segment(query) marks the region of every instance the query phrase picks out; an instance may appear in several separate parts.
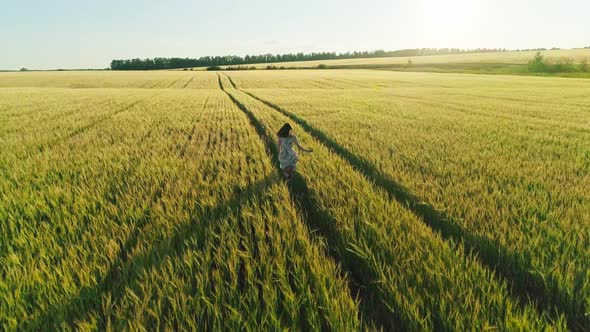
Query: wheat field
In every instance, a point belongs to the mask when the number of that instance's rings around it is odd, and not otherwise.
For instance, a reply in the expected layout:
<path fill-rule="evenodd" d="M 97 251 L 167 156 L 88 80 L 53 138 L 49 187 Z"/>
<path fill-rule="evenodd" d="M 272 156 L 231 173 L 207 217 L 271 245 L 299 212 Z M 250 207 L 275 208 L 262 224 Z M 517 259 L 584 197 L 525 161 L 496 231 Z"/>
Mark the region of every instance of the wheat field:
<path fill-rule="evenodd" d="M 284 71 L 229 72 L 179 71 L 133 72 L 48 72 L 0 73 L 0 286 L 0 329 L 9 330 L 353 330 L 445 331 L 464 330 L 547 331 L 590 330 L 590 81 L 584 79 L 396 72 L 360 70 Z M 296 177 L 287 183 L 279 174 L 275 133 L 284 122 L 290 122 L 302 145 L 314 149 L 312 154 L 301 154 Z"/>

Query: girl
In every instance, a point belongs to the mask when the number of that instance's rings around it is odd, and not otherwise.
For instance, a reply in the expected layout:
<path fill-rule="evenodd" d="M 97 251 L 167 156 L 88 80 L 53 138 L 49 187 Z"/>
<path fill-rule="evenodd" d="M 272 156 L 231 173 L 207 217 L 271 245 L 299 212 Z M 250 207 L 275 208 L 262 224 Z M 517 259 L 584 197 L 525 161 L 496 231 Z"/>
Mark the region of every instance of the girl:
<path fill-rule="evenodd" d="M 300 145 L 296 136 L 292 134 L 292 128 L 290 124 L 285 123 L 278 132 L 278 156 L 280 164 L 280 167 L 288 181 L 291 179 L 295 170 L 296 164 L 298 160 L 297 155 L 293 149 L 293 142 L 301 150 L 309 153 L 313 150 L 304 148 Z"/>

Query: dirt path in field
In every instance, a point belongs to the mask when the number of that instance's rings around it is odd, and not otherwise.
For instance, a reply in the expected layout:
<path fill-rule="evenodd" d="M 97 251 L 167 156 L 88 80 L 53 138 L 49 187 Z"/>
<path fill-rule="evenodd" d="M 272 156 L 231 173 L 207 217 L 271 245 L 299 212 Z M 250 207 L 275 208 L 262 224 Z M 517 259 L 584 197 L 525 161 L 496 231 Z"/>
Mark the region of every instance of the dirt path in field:
<path fill-rule="evenodd" d="M 197 77 L 197 76 L 198 75 L 194 75 L 191 79 L 187 81 L 187 83 L 181 88 L 184 89 Z"/>
<path fill-rule="evenodd" d="M 178 80 L 175 80 L 166 87 L 167 88 L 171 88 L 174 84 L 180 80 L 181 79 L 176 79 Z"/>
<path fill-rule="evenodd" d="M 157 86 L 162 83 L 166 81 L 166 79 L 158 81 L 157 82 L 148 88 L 152 89 L 155 88 Z"/>
<path fill-rule="evenodd" d="M 401 184 L 384 174 L 369 161 L 355 154 L 338 143 L 333 139 L 303 119 L 279 106 L 237 87 L 230 77 L 226 75 L 231 84 L 238 90 L 259 101 L 275 111 L 280 113 L 298 124 L 311 136 L 326 147 L 334 152 L 375 185 L 386 191 L 390 198 L 399 202 L 422 220 L 432 229 L 444 238 L 463 245 L 466 253 L 472 253 L 484 267 L 494 272 L 500 278 L 506 281 L 513 297 L 518 298 L 518 302 L 522 304 L 531 302 L 537 309 L 539 313 L 553 315 L 554 313 L 565 314 L 571 327 L 579 326 L 579 318 L 568 315 L 567 307 L 573 304 L 560 300 L 568 298 L 564 290 L 554 291 L 546 288 L 545 283 L 542 276 L 534 272 L 534 268 L 528 261 L 523 261 L 518 253 L 500 245 L 488 238 L 473 233 L 445 211 L 437 209 L 419 197 L 413 194 Z M 551 296 L 552 292 L 558 294 L 560 299 Z"/>

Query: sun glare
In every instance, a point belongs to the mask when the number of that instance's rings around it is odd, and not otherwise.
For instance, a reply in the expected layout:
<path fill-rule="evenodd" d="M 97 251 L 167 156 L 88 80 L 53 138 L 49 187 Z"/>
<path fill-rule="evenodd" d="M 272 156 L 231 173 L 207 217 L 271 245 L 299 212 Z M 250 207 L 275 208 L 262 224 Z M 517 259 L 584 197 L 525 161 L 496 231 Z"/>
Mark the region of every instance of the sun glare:
<path fill-rule="evenodd" d="M 481 7 L 478 1 L 462 0 L 449 0 L 445 1 L 427 0 L 421 0 L 417 9 L 417 25 L 419 29 L 420 40 L 420 44 L 432 47 L 455 47 L 466 48 L 477 47 L 478 29 L 478 22 L 482 17 Z"/>

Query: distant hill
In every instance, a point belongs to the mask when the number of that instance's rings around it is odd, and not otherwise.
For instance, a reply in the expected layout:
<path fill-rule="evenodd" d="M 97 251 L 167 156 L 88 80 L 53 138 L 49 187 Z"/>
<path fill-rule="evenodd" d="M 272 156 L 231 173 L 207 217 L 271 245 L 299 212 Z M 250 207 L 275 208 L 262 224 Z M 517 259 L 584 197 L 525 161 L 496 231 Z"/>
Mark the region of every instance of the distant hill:
<path fill-rule="evenodd" d="M 426 64 L 449 64 L 470 63 L 475 64 L 479 63 L 492 64 L 527 64 L 535 55 L 538 50 L 529 50 L 525 51 L 517 51 L 495 52 L 454 54 L 395 57 L 364 58 L 356 59 L 320 60 L 311 61 L 289 62 L 281 62 L 257 64 L 249 65 L 259 68 L 264 68 L 269 65 L 291 67 L 313 67 L 323 64 L 329 66 L 346 66 L 389 65 L 407 65 L 409 59 L 413 65 Z M 561 59 L 572 58 L 576 64 L 585 59 L 590 60 L 590 48 L 581 48 L 579 49 L 570 49 L 550 50 L 540 51 L 545 57 L 546 61 L 558 61 Z"/>
<path fill-rule="evenodd" d="M 223 66 L 207 69 L 228 70 L 263 69 L 371 69 L 418 72 L 460 73 L 485 74 L 520 75 L 555 76 L 586 78 L 590 78 L 588 62 L 590 62 L 590 48 L 585 48 L 564 50 L 560 49 L 494 52 L 415 56 L 366 58 L 323 60 L 250 64 L 246 66 Z M 531 70 L 528 64 L 535 56 L 538 51 L 543 57 L 545 70 Z M 202 70 L 206 67 L 196 67 L 189 70 Z"/>

